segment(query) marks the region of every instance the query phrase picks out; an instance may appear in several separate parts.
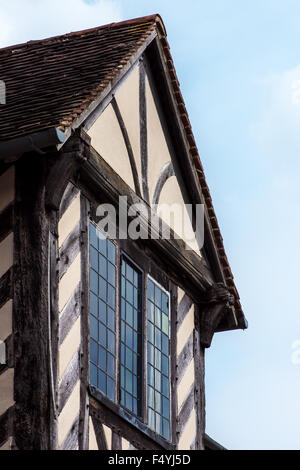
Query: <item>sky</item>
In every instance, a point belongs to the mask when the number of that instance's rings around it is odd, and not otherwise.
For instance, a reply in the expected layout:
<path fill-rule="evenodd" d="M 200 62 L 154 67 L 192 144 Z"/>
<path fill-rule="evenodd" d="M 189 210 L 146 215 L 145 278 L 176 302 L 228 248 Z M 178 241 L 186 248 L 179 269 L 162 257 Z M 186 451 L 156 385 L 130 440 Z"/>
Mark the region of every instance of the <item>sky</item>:
<path fill-rule="evenodd" d="M 300 449 L 299 421 L 300 415 L 300 310 L 297 295 L 299 291 L 299 255 L 297 242 L 300 238 L 299 206 L 300 196 L 299 174 L 300 166 L 300 2 L 295 0 L 184 0 L 147 1 L 143 0 L 9 0 L 0 0 L 0 47 L 92 27 L 111 22 L 160 12 L 164 21 L 178 76 L 212 195 L 226 250 L 249 325 L 248 330 L 216 334 L 206 356 L 206 389 L 207 433 L 228 449 Z"/>

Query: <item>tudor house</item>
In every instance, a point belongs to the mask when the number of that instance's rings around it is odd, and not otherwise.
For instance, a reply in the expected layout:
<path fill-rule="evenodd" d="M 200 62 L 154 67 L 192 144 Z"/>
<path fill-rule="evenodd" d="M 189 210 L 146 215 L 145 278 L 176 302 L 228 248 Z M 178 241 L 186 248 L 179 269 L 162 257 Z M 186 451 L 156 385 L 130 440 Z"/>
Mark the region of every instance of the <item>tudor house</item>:
<path fill-rule="evenodd" d="M 214 333 L 247 327 L 224 248 L 217 220 L 171 56 L 164 25 L 159 14 L 0 49 L 0 78 L 6 86 L 6 104 L 0 104 L 0 449 L 183 449 L 211 449 L 219 447 L 205 435 L 205 392 L 204 387 L 205 349 L 211 346 Z M 111 237 L 99 228 L 97 208 L 104 204 L 111 204 L 116 210 L 116 230 L 120 221 L 120 195 L 131 220 L 130 206 L 141 203 L 147 212 L 140 219 L 145 234 L 151 231 L 147 215 L 155 212 L 158 205 L 187 204 L 204 206 L 204 242 L 188 250 L 188 239 L 176 237 L 176 219 L 165 219 L 173 236 L 169 239 L 160 236 L 139 238 Z M 193 212 L 184 224 L 194 234 L 195 222 Z"/>

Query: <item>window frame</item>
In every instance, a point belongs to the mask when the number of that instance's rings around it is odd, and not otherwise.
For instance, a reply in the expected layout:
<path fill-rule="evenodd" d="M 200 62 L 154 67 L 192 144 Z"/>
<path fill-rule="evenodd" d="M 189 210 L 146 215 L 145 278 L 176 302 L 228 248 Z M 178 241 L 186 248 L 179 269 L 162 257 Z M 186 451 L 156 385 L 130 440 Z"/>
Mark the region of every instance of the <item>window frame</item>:
<path fill-rule="evenodd" d="M 172 383 L 175 379 L 174 368 L 176 367 L 174 359 L 172 361 L 172 334 L 175 331 L 172 325 L 175 321 L 175 306 L 172 301 L 171 282 L 169 277 L 149 255 L 139 241 L 127 240 L 109 240 L 116 246 L 116 296 L 115 300 L 116 306 L 115 317 L 116 325 L 115 329 L 116 337 L 115 389 L 114 402 L 97 388 L 91 385 L 89 373 L 88 376 L 89 390 L 91 395 L 108 408 L 119 416 L 138 428 L 138 430 L 146 434 L 163 448 L 171 450 L 175 449 L 175 421 L 176 399 Z M 158 434 L 148 426 L 148 405 L 147 394 L 148 390 L 147 373 L 147 344 L 148 340 L 147 335 L 147 291 L 148 279 L 150 279 L 169 295 L 169 367 L 170 389 L 170 440 L 165 439 L 161 434 Z M 141 351 L 142 355 L 141 360 L 141 412 L 139 417 L 135 415 L 120 404 L 120 363 L 121 333 L 120 329 L 121 323 L 121 258 L 125 258 L 142 273 L 142 306 L 141 310 L 142 314 Z M 90 271 L 90 240 L 88 236 L 89 245 L 87 252 L 87 257 L 88 271 Z M 97 225 L 92 216 L 88 216 L 88 230 L 90 230 L 90 224 Z M 90 306 L 88 305 L 88 316 L 90 319 Z M 89 281 L 88 288 L 90 289 Z"/>
<path fill-rule="evenodd" d="M 146 387 L 147 391 L 146 400 L 147 407 L 146 405 L 147 419 L 148 419 L 149 406 L 148 399 L 148 388 L 150 385 L 148 382 L 148 364 L 151 365 L 148 356 L 148 343 L 150 343 L 148 333 L 148 324 L 149 320 L 147 308 L 148 301 L 150 302 L 148 295 L 148 286 L 149 280 L 160 289 L 163 293 L 167 295 L 168 299 L 168 368 L 169 390 L 169 395 L 168 399 L 169 403 L 169 431 L 170 437 L 169 441 L 172 442 L 172 433 L 173 429 L 172 418 L 172 388 L 171 384 L 172 370 L 172 362 L 171 339 L 172 325 L 171 292 L 166 289 L 149 274 L 147 274 L 147 290 L 145 299 L 146 317 L 146 322 L 144 326 L 146 331 L 145 340 L 147 350 L 146 353 Z M 161 419 L 166 419 L 163 415 L 163 410 L 159 413 L 151 407 L 154 412 L 159 414 Z M 161 390 L 160 392 L 161 398 L 166 397 L 166 396 Z M 162 352 L 162 346 L 159 351 L 161 355 L 166 355 Z M 161 368 L 160 374 L 166 376 Z M 160 328 L 162 335 L 163 333 L 162 327 Z M 156 389 L 152 385 L 151 388 Z M 163 310 L 160 309 L 162 314 Z M 155 346 L 152 344 L 153 348 Z M 156 369 L 156 366 L 153 368 Z M 163 437 L 161 433 L 160 435 Z"/>
<path fill-rule="evenodd" d="M 137 383 L 138 395 L 140 392 L 140 399 L 138 399 L 138 407 L 137 414 L 132 413 L 136 417 L 144 421 L 144 403 L 145 399 L 143 391 L 143 386 L 145 378 L 143 363 L 144 355 L 143 347 L 145 340 L 144 310 L 145 294 L 145 271 L 130 257 L 127 254 L 124 250 L 120 250 L 118 259 L 119 265 L 118 267 L 120 283 L 116 287 L 117 294 L 119 298 L 118 306 L 119 312 L 119 320 L 117 327 L 119 331 L 117 348 L 119 352 L 119 359 L 116 365 L 116 370 L 120 378 L 121 360 L 121 327 L 120 329 L 121 321 L 121 309 L 122 295 L 121 291 L 122 267 L 122 261 L 126 259 L 126 263 L 130 265 L 139 272 L 141 293 L 138 296 L 138 309 L 142 316 L 140 323 L 141 330 L 138 334 L 137 354 L 140 358 L 137 365 L 137 375 L 138 385 Z M 121 385 L 119 384 L 117 391 L 117 403 L 130 413 L 126 406 L 121 405 Z"/>

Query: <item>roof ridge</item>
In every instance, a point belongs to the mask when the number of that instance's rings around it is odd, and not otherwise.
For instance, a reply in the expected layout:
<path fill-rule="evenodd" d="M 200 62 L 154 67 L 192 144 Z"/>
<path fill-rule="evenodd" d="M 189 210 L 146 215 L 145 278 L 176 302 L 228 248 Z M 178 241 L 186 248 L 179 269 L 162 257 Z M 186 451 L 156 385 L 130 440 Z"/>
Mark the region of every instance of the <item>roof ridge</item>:
<path fill-rule="evenodd" d="M 149 22 L 150 23 L 158 23 L 163 29 L 166 36 L 166 30 L 162 19 L 159 14 L 151 14 L 153 15 L 144 16 L 118 22 L 114 22 L 82 30 L 74 31 L 67 33 L 34 40 L 30 40 L 26 42 L 12 45 L 0 48 L 0 53 L 11 50 L 23 48 L 33 45 L 50 42 L 64 38 L 71 38 L 75 36 L 78 36 L 95 32 L 104 29 L 108 29 L 121 26 L 127 26 L 131 24 L 141 24 Z"/>

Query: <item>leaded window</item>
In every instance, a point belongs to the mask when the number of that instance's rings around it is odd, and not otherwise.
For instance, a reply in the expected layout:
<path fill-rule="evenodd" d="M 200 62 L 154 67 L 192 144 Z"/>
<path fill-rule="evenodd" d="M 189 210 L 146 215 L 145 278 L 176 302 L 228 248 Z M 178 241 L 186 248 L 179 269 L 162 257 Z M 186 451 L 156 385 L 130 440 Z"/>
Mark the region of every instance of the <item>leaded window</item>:
<path fill-rule="evenodd" d="M 149 429 L 167 440 L 171 440 L 170 393 L 170 322 L 171 318 L 169 293 L 156 281 L 148 275 L 149 266 L 143 257 L 139 265 L 134 260 L 126 252 L 102 234 L 91 221 L 90 226 L 90 374 L 90 385 L 113 402 L 117 403 L 135 418 L 147 425 Z"/>
<path fill-rule="evenodd" d="M 170 346 L 169 347 L 170 329 L 169 294 L 150 278 L 148 278 L 147 299 L 147 316 L 148 320 L 147 329 L 147 349 L 148 401 L 148 424 L 150 428 L 167 439 L 170 440 L 170 373 L 169 369 Z"/>
<path fill-rule="evenodd" d="M 111 241 L 102 236 L 98 229 L 92 224 L 90 224 L 90 380 L 91 384 L 100 390 L 112 400 L 115 398 L 115 378 L 116 356 L 116 339 L 115 335 L 116 311 L 116 247 Z"/>
<path fill-rule="evenodd" d="M 126 258 L 122 255 L 121 264 L 121 353 L 120 357 L 121 371 L 120 381 L 121 395 L 121 404 L 136 415 L 141 415 L 141 397 L 138 393 L 141 389 L 141 347 L 142 325 L 142 273 Z"/>

